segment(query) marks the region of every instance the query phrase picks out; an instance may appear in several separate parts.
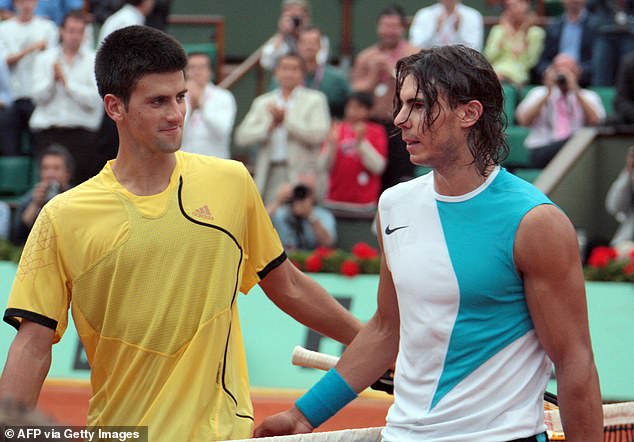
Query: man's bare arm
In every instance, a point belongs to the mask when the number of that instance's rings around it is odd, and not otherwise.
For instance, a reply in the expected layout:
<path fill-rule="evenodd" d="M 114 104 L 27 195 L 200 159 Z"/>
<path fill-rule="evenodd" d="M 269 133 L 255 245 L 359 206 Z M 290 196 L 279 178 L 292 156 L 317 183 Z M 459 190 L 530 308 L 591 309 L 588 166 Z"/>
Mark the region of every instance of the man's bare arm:
<path fill-rule="evenodd" d="M 8 398 L 17 403 L 34 408 L 37 403 L 42 385 L 50 368 L 51 360 L 51 351 L 55 330 L 31 321 L 24 320 L 21 325 L 9 351 L 6 363 L 0 381 L 0 398 Z"/>

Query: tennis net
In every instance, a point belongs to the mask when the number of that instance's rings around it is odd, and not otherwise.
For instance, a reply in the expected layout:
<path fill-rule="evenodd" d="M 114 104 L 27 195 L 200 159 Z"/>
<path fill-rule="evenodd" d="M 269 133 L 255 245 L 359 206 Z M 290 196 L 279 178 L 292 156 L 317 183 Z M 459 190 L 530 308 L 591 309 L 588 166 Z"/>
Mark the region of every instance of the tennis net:
<path fill-rule="evenodd" d="M 257 442 L 380 442 L 382 426 L 373 428 L 355 429 L 287 436 L 271 437 L 255 439 L 246 439 L 238 442 L 252 441 Z M 603 405 L 604 423 L 604 442 L 634 442 L 634 402 L 624 402 Z M 566 441 L 558 411 L 557 409 L 546 409 L 544 415 L 550 441 Z"/>

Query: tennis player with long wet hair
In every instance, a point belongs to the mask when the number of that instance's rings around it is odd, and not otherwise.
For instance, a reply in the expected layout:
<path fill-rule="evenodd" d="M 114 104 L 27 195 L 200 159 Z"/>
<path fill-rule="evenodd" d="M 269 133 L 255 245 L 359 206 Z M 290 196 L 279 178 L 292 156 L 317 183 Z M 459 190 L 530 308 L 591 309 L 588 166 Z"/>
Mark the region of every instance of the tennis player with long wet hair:
<path fill-rule="evenodd" d="M 433 168 L 429 174 L 385 190 L 379 202 L 379 235 L 382 254 L 377 313 L 362 329 L 337 364 L 288 411 L 268 418 L 256 431 L 256 435 L 310 432 L 374 381 L 397 358 L 394 382 L 395 401 L 388 413 L 382 437 L 384 442 L 432 441 L 457 442 L 546 441 L 542 400 L 553 362 L 557 375 L 560 411 L 568 441 L 597 442 L 603 438 L 600 390 L 589 337 L 584 283 L 575 231 L 564 213 L 532 185 L 510 174 L 499 165 L 505 154 L 502 88 L 490 64 L 475 50 L 457 45 L 432 48 L 398 61 L 394 124 L 400 128 L 412 163 Z"/>

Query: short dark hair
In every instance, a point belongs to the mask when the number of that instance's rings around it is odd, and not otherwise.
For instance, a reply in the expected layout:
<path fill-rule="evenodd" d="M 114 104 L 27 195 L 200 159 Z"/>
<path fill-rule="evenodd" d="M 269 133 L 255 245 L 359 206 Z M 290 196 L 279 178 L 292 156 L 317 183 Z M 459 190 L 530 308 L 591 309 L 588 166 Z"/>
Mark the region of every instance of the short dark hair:
<path fill-rule="evenodd" d="M 45 156 L 57 156 L 62 158 L 64 162 L 65 166 L 71 177 L 74 173 L 75 165 L 75 161 L 73 157 L 70 153 L 68 149 L 63 145 L 54 143 L 48 146 L 39 154 L 38 159 L 38 167 L 42 168 L 41 167 L 42 162 Z"/>
<path fill-rule="evenodd" d="M 109 94 L 117 96 L 127 104 L 131 95 L 138 81 L 144 76 L 150 74 L 170 73 L 184 70 L 187 64 L 187 58 L 184 50 L 180 43 L 172 37 L 161 31 L 147 26 L 129 26 L 116 31 L 106 37 L 97 52 L 95 63 L 95 74 L 99 92 L 102 98 Z"/>
<path fill-rule="evenodd" d="M 500 164 L 508 155 L 509 149 L 504 133 L 506 125 L 506 118 L 503 112 L 503 94 L 502 87 L 493 68 L 481 53 L 463 45 L 448 45 L 426 49 L 397 61 L 396 69 L 396 89 L 394 99 L 394 118 L 402 106 L 400 94 L 404 80 L 410 75 L 415 79 L 417 86 L 417 94 L 422 92 L 425 115 L 421 130 L 429 130 L 440 114 L 438 103 L 439 93 L 444 96 L 452 110 L 459 105 L 476 99 L 484 106 L 482 114 L 469 133 L 467 139 L 468 147 L 474 158 L 474 163 L 481 175 L 486 176 L 488 167 L 494 164 Z"/>
<path fill-rule="evenodd" d="M 382 17 L 387 16 L 398 16 L 400 19 L 403 26 L 407 27 L 407 18 L 405 13 L 402 7 L 398 4 L 392 3 L 381 10 L 378 16 L 377 23 Z"/>
<path fill-rule="evenodd" d="M 86 25 L 88 22 L 86 15 L 81 9 L 75 9 L 67 12 L 63 17 L 63 19 L 60 28 L 63 28 L 69 18 L 73 18 L 81 21 Z"/>
<path fill-rule="evenodd" d="M 305 60 L 296 52 L 295 51 L 291 51 L 281 55 L 277 60 L 275 64 L 275 71 L 283 59 L 290 58 L 296 59 L 299 63 L 301 68 L 305 73 L 307 69 Z"/>
<path fill-rule="evenodd" d="M 125 3 L 129 4 L 136 7 L 140 5 L 145 0 L 126 0 Z"/>
<path fill-rule="evenodd" d="M 368 109 L 372 108 L 374 104 L 374 98 L 372 94 L 368 92 L 362 91 L 353 91 L 346 97 L 346 103 L 352 100 L 357 102 L 364 107 Z"/>

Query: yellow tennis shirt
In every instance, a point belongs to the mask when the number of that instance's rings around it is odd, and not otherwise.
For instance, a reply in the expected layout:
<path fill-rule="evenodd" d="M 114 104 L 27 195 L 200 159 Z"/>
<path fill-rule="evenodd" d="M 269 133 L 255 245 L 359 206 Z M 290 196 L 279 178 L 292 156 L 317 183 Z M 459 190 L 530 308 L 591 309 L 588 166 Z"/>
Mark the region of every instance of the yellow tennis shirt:
<path fill-rule="evenodd" d="M 177 164 L 163 193 L 151 196 L 134 196 L 118 183 L 109 163 L 95 178 L 54 198 L 41 212 L 25 247 L 18 269 L 4 320 L 17 326 L 23 318 L 55 328 L 55 341 L 60 340 L 67 326 L 69 306 L 90 364 L 92 392 L 88 417 L 88 425 L 149 426 L 150 441 L 206 441 L 250 437 L 254 420 L 236 301 L 237 292 L 244 293 L 287 257 L 251 178 L 242 163 L 176 152 Z"/>

